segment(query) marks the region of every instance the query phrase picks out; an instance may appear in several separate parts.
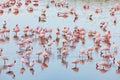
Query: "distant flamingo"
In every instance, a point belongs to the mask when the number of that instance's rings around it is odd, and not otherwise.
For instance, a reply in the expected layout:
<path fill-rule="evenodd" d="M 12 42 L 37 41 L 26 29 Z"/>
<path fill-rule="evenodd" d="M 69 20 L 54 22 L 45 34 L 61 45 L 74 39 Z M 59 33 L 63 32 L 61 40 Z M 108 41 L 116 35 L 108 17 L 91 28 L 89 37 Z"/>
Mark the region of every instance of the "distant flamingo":
<path fill-rule="evenodd" d="M 28 12 L 31 13 L 33 12 L 33 9 L 30 5 L 27 9 Z"/>
<path fill-rule="evenodd" d="M 81 61 L 78 59 L 76 59 L 71 62 L 76 65 L 75 66 L 76 68 L 77 64 Z"/>
<path fill-rule="evenodd" d="M 20 30 L 18 24 L 13 28 L 13 30 L 16 34 L 15 33 L 14 37 L 17 37 L 17 34 Z"/>
<path fill-rule="evenodd" d="M 1 56 L 1 58 L 4 62 L 4 66 L 6 63 L 6 61 L 9 59 L 5 56 Z"/>
<path fill-rule="evenodd" d="M 3 25 L 3 29 L 7 29 L 6 28 L 7 23 L 5 19 L 2 24 Z"/>
<path fill-rule="evenodd" d="M 114 42 L 113 43 L 114 51 L 117 51 L 118 47 L 118 44 Z"/>
<path fill-rule="evenodd" d="M 96 14 L 101 13 L 102 13 L 102 9 L 98 8 L 95 8 L 95 13 L 98 13 Z"/>
<path fill-rule="evenodd" d="M 41 54 L 42 56 L 42 51 L 39 51 L 35 54 L 38 55 L 38 60 Z"/>
<path fill-rule="evenodd" d="M 6 33 L 5 37 L 8 38 L 9 38 L 10 29 L 5 29 L 5 33 Z"/>
<path fill-rule="evenodd" d="M 51 3 L 54 4 L 55 2 L 55 0 L 51 0 Z"/>
<path fill-rule="evenodd" d="M 113 22 L 116 27 L 117 21 L 116 16 L 115 18 L 114 16 Z"/>
<path fill-rule="evenodd" d="M 24 27 L 24 32 L 26 37 L 28 34 L 27 34 L 29 30 L 29 26 L 25 26 L 27 27 Z"/>
<path fill-rule="evenodd" d="M 0 14 L 1 16 L 4 12 L 2 8 L 0 8 Z"/>
<path fill-rule="evenodd" d="M 18 8 L 14 8 L 13 14 L 17 15 L 19 13 L 19 9 Z"/>
<path fill-rule="evenodd" d="M 28 64 L 30 65 L 28 66 L 33 67 L 35 63 L 34 64 L 34 60 Z"/>
<path fill-rule="evenodd" d="M 88 10 L 89 9 L 89 5 L 85 3 L 84 5 L 83 3 L 83 8 L 84 10 Z"/>
<path fill-rule="evenodd" d="M 100 61 L 102 62 L 96 63 L 96 67 L 98 67 L 102 66 L 104 70 L 105 67 L 106 68 L 110 68 L 112 64 L 110 63 L 109 65 L 109 63 L 105 61 Z"/>
<path fill-rule="evenodd" d="M 2 54 L 3 50 L 4 49 L 0 48 L 0 57 Z"/>
<path fill-rule="evenodd" d="M 89 14 L 89 20 L 93 21 L 91 20 L 93 20 L 92 16 L 93 18 L 93 14 Z"/>
<path fill-rule="evenodd" d="M 115 62 L 118 67 L 118 70 L 120 70 L 120 60 L 118 60 Z"/>
<path fill-rule="evenodd" d="M 16 62 L 16 60 L 13 60 L 15 61 L 9 64 L 6 65 L 10 68 L 14 66 Z"/>
<path fill-rule="evenodd" d="M 23 66 L 20 70 L 20 72 L 22 75 L 25 71 L 25 68 Z"/>

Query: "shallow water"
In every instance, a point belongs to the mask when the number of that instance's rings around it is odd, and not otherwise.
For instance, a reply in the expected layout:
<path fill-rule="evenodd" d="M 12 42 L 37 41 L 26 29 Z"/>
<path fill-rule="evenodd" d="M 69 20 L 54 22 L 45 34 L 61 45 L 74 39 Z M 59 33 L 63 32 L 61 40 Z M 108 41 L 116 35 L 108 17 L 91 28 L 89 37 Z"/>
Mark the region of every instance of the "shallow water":
<path fill-rule="evenodd" d="M 55 43 L 51 46 L 52 54 L 50 57 L 49 62 L 46 63 L 48 67 L 44 69 L 41 68 L 41 64 L 37 63 L 36 61 L 37 59 L 36 52 L 45 49 L 41 46 L 40 46 L 38 41 L 32 43 L 33 49 L 32 54 L 30 60 L 35 60 L 35 64 L 33 68 L 34 70 L 34 74 L 31 73 L 26 65 L 23 65 L 25 68 L 25 72 L 24 74 L 20 74 L 20 68 L 22 67 L 22 64 L 19 57 L 16 53 L 16 51 L 19 51 L 19 47 L 17 45 L 17 40 L 14 40 L 13 36 L 14 34 L 13 29 L 16 24 L 19 24 L 21 31 L 22 31 L 24 27 L 28 25 L 33 28 L 38 27 L 36 26 L 41 26 L 45 28 L 51 28 L 54 30 L 51 34 L 53 38 L 51 39 L 54 40 L 56 36 L 55 34 L 55 30 L 54 29 L 58 27 L 61 29 L 66 26 L 70 28 L 70 30 L 73 30 L 75 26 L 82 27 L 84 27 L 86 31 L 92 30 L 96 30 L 102 34 L 103 34 L 103 32 L 99 27 L 100 20 L 101 21 L 108 21 L 109 23 L 108 28 L 106 29 L 110 30 L 112 35 L 111 42 L 115 42 L 119 45 L 120 34 L 119 29 L 120 24 L 119 22 L 120 20 L 119 15 L 120 17 L 120 12 L 117 12 L 115 16 L 117 17 L 117 24 L 115 27 L 112 21 L 113 19 L 114 18 L 109 15 L 109 10 L 111 5 L 112 7 L 114 4 L 120 2 L 118 1 L 103 1 L 105 2 L 99 1 L 88 1 L 70 0 L 68 1 L 70 5 L 74 7 L 79 16 L 78 20 L 75 22 L 73 22 L 73 16 L 69 15 L 69 17 L 67 18 L 58 18 L 56 14 L 59 11 L 66 11 L 68 10 L 64 8 L 57 8 L 52 5 L 49 6 L 51 7 L 47 9 L 47 19 L 45 23 L 38 22 L 38 17 L 39 17 L 41 13 L 41 9 L 45 8 L 45 6 L 48 2 L 48 0 L 40 0 L 40 6 L 38 7 L 34 7 L 35 11 L 32 13 L 28 13 L 26 10 L 25 6 L 20 7 L 20 12 L 18 15 L 14 15 L 12 12 L 8 14 L 7 15 L 7 10 L 4 11 L 6 11 L 3 16 L 2 14 L 0 17 L 0 26 L 2 29 L 2 23 L 5 19 L 7 22 L 7 26 L 11 31 L 9 35 L 10 35 L 10 40 L 4 42 L 0 42 L 0 48 L 4 48 L 3 55 L 4 55 L 8 57 L 10 59 L 6 62 L 8 63 L 12 62 L 14 59 L 18 62 L 14 66 L 10 68 L 11 71 L 13 71 L 15 75 L 15 76 L 14 80 L 28 80 L 26 79 L 33 80 L 79 80 L 77 79 L 86 80 L 119 80 L 120 78 L 120 74 L 116 74 L 117 67 L 114 63 L 111 68 L 105 73 L 101 73 L 100 71 L 96 70 L 96 62 L 99 62 L 104 60 L 99 56 L 100 51 L 96 52 L 94 51 L 92 56 L 94 60 L 90 61 L 86 60 L 84 64 L 78 64 L 77 67 L 79 68 L 78 72 L 73 71 L 72 69 L 74 66 L 74 64 L 72 64 L 72 61 L 77 58 L 79 58 L 78 56 L 80 49 L 86 49 L 91 46 L 94 46 L 93 42 L 86 35 L 85 40 L 86 38 L 85 45 L 82 45 L 81 42 L 77 43 L 76 48 L 72 50 L 70 48 L 69 53 L 69 54 L 65 60 L 63 61 L 67 63 L 69 64 L 66 66 L 61 62 L 64 62 L 58 57 L 57 48 L 58 47 L 62 45 L 60 43 L 57 47 Z M 5 73 L 10 70 L 7 67 L 7 69 L 3 70 L 0 69 L 0 76 L 0 80 L 13 80 L 12 76 Z M 82 9 L 82 4 L 87 2 L 90 6 L 90 10 L 86 11 Z M 103 11 L 103 13 L 99 14 L 94 13 L 94 8 L 96 7 L 100 7 Z M 94 14 L 93 18 L 93 21 L 88 20 L 88 16 L 89 12 Z M 3 60 L 0 59 L 0 68 L 5 65 L 3 65 Z M 118 55 L 116 56 L 116 60 L 120 58 L 119 52 L 120 52 L 118 48 Z M 110 51 L 113 52 L 113 46 L 111 46 Z M 23 32 L 20 32 L 19 35 L 23 35 Z M 43 59 L 41 56 L 40 60 L 43 61 Z M 103 46 L 106 44 L 102 44 Z"/>

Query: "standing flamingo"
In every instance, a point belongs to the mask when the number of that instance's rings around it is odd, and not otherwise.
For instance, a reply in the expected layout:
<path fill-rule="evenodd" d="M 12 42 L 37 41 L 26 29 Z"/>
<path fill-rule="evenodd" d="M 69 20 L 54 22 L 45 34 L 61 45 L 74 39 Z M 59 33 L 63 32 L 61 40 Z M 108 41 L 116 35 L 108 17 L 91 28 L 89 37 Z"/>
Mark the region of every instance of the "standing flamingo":
<path fill-rule="evenodd" d="M 20 31 L 18 24 L 13 28 L 13 30 L 15 33 L 14 37 L 18 37 L 17 33 Z"/>
<path fill-rule="evenodd" d="M 6 61 L 9 59 L 5 56 L 1 56 L 1 58 L 4 62 L 4 66 L 6 63 Z"/>

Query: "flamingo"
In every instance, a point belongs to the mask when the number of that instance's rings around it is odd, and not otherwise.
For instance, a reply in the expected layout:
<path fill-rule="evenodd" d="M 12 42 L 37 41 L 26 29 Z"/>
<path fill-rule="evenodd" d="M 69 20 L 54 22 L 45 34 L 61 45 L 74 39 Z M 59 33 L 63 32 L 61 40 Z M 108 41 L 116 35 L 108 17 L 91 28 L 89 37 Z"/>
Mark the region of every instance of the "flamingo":
<path fill-rule="evenodd" d="M 2 24 L 3 25 L 3 29 L 7 29 L 6 28 L 7 23 L 5 19 Z"/>
<path fill-rule="evenodd" d="M 29 55 L 33 53 L 31 52 L 33 51 L 29 50 L 27 52 L 26 50 L 26 55 L 28 55 L 29 57 Z"/>
<path fill-rule="evenodd" d="M 19 9 L 18 8 L 14 8 L 13 14 L 17 15 L 19 13 Z"/>
<path fill-rule="evenodd" d="M 10 29 L 5 29 L 6 37 L 7 38 L 9 38 L 9 35 Z"/>
<path fill-rule="evenodd" d="M 5 33 L 4 35 L 5 31 L 4 29 L 0 29 L 1 39 L 2 40 L 4 40 L 5 36 Z"/>
<path fill-rule="evenodd" d="M 14 62 L 7 64 L 7 68 L 8 66 L 9 68 L 14 66 L 16 62 L 16 60 L 14 60 Z"/>
<path fill-rule="evenodd" d="M 55 0 L 53 0 L 49 1 L 53 4 L 55 3 Z"/>
<path fill-rule="evenodd" d="M 14 37 L 17 37 L 17 34 L 20 30 L 18 24 L 13 28 L 13 30 L 16 34 L 15 33 Z"/>
<path fill-rule="evenodd" d="M 4 62 L 4 66 L 6 63 L 6 61 L 9 59 L 5 56 L 1 56 L 1 58 Z"/>
<path fill-rule="evenodd" d="M 12 76 L 13 80 L 15 77 L 15 75 L 13 71 L 7 71 L 6 74 L 10 76 Z"/>
<path fill-rule="evenodd" d="M 20 72 L 22 75 L 25 71 L 25 68 L 23 66 L 20 70 Z"/>
<path fill-rule="evenodd" d="M 34 64 L 34 60 L 28 64 L 30 65 L 28 66 L 33 67 L 35 63 Z"/>
<path fill-rule="evenodd" d="M 92 22 L 93 18 L 92 19 L 93 15 L 92 12 L 90 15 L 89 13 L 89 20 L 91 20 Z"/>
<path fill-rule="evenodd" d="M 81 61 L 78 59 L 76 59 L 71 62 L 76 65 L 75 66 L 76 68 L 77 64 Z"/>
<path fill-rule="evenodd" d="M 98 67 L 102 66 L 104 70 L 104 67 L 109 68 L 110 68 L 112 64 L 109 64 L 109 63 L 105 61 L 100 61 L 102 62 L 96 63 L 96 67 Z"/>
<path fill-rule="evenodd" d="M 28 12 L 31 13 L 33 12 L 33 9 L 30 5 L 27 9 Z"/>
<path fill-rule="evenodd" d="M 35 63 L 34 64 L 34 59 L 33 61 L 29 63 L 29 65 L 30 69 L 29 69 L 33 76 L 34 73 L 34 71 L 33 67 Z"/>
<path fill-rule="evenodd" d="M 39 56 L 42 55 L 42 51 L 39 51 L 35 54 L 38 55 L 38 58 L 39 60 Z"/>
<path fill-rule="evenodd" d="M 118 44 L 114 42 L 113 43 L 114 51 L 117 51 L 118 47 Z"/>
<path fill-rule="evenodd" d="M 39 0 L 33 0 L 33 2 L 36 2 L 32 5 L 36 6 L 40 5 L 38 4 Z"/>
<path fill-rule="evenodd" d="M 0 48 L 0 57 L 2 54 L 3 50 L 4 49 Z"/>
<path fill-rule="evenodd" d="M 118 66 L 118 70 L 120 70 L 120 60 L 118 60 L 114 63 Z"/>
<path fill-rule="evenodd" d="M 25 64 L 27 62 L 25 58 L 24 57 L 23 55 L 20 59 L 21 63 L 22 61 L 22 67 L 24 62 Z"/>
<path fill-rule="evenodd" d="M 57 26 L 56 30 L 56 34 L 57 36 L 60 35 L 60 30 Z"/>
<path fill-rule="evenodd" d="M 114 17 L 113 22 L 115 26 L 117 22 L 117 21 L 116 17 Z"/>
<path fill-rule="evenodd" d="M 44 58 L 45 58 L 49 57 L 49 53 L 45 51 L 42 53 L 42 54 Z"/>
<path fill-rule="evenodd" d="M 89 5 L 85 3 L 84 5 L 83 3 L 83 8 L 84 10 L 88 10 L 89 9 Z"/>
<path fill-rule="evenodd" d="M 25 36 L 27 36 L 27 32 L 30 30 L 29 27 L 30 26 L 26 26 L 25 28 L 24 26 L 24 30 Z"/>
<path fill-rule="evenodd" d="M 101 13 L 102 13 L 102 9 L 98 8 L 95 8 L 95 13 L 98 13 L 96 14 Z"/>
<path fill-rule="evenodd" d="M 4 12 L 2 8 L 0 6 L 0 15 L 3 15 Z"/>

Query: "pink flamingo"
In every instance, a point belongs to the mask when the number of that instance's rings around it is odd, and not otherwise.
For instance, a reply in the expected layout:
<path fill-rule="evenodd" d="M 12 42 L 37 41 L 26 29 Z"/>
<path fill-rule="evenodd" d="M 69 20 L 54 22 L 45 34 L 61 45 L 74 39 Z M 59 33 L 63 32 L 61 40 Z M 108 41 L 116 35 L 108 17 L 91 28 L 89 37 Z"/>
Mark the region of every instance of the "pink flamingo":
<path fill-rule="evenodd" d="M 118 47 L 118 44 L 114 42 L 113 43 L 114 51 L 117 51 Z"/>
<path fill-rule="evenodd" d="M 81 49 L 80 52 L 81 53 L 80 55 L 79 53 L 79 57 L 82 57 L 82 59 L 84 55 L 87 55 L 86 51 L 83 49 Z M 82 54 L 82 56 L 80 56 L 81 55 Z"/>
<path fill-rule="evenodd" d="M 6 34 L 6 38 L 9 38 L 9 35 L 10 29 L 5 29 Z"/>
<path fill-rule="evenodd" d="M 109 41 L 111 38 L 111 32 L 110 31 L 106 31 L 103 36 L 104 38 L 104 42 L 109 42 Z"/>
<path fill-rule="evenodd" d="M 93 20 L 92 16 L 93 18 L 93 14 L 89 14 L 89 20 L 93 21 L 91 20 Z"/>
<path fill-rule="evenodd" d="M 38 60 L 41 54 L 42 56 L 42 51 L 39 51 L 35 54 L 38 55 Z"/>
<path fill-rule="evenodd" d="M 2 54 L 3 50 L 4 49 L 0 48 L 0 57 Z"/>
<path fill-rule="evenodd" d="M 63 33 L 67 33 L 69 30 L 69 28 L 65 27 L 64 28 L 62 31 Z"/>
<path fill-rule="evenodd" d="M 73 7 L 70 7 L 70 9 L 69 13 L 73 15 L 74 13 L 75 12 Z"/>
<path fill-rule="evenodd" d="M 98 13 L 96 14 L 101 13 L 102 13 L 102 9 L 98 8 L 95 8 L 95 13 Z"/>
<path fill-rule="evenodd" d="M 34 64 L 34 60 L 28 64 L 30 65 L 28 66 L 33 67 L 35 63 Z"/>
<path fill-rule="evenodd" d="M 51 0 L 51 3 L 54 4 L 55 2 L 55 0 Z"/>
<path fill-rule="evenodd" d="M 60 31 L 58 27 L 56 29 L 56 34 L 57 36 L 60 35 Z"/>
<path fill-rule="evenodd" d="M 118 67 L 118 70 L 120 70 L 120 60 L 118 60 L 115 62 Z"/>
<path fill-rule="evenodd" d="M 0 40 L 3 41 L 4 41 L 5 35 L 4 36 L 5 30 L 4 29 L 0 29 L 0 33 L 1 37 Z"/>
<path fill-rule="evenodd" d="M 20 72 L 22 75 L 25 71 L 25 68 L 23 66 L 20 70 Z"/>
<path fill-rule="evenodd" d="M 14 13 L 16 15 L 19 13 L 19 9 L 18 8 L 14 8 L 13 14 Z"/>
<path fill-rule="evenodd" d="M 33 2 L 39 2 L 39 0 L 33 0 Z"/>
<path fill-rule="evenodd" d="M 29 50 L 27 52 L 26 50 L 26 55 L 28 55 L 29 57 L 29 55 L 33 53 L 31 52 L 33 51 Z"/>
<path fill-rule="evenodd" d="M 88 10 L 89 9 L 89 5 L 85 3 L 84 5 L 83 3 L 83 8 L 84 10 Z"/>
<path fill-rule="evenodd" d="M 73 71 L 78 72 L 79 70 L 79 68 L 77 68 L 77 64 L 81 61 L 78 59 L 76 59 L 71 62 L 76 65 L 75 66 L 75 67 L 72 68 Z"/>
<path fill-rule="evenodd" d="M 67 18 L 68 16 L 68 12 L 58 12 L 57 15 L 59 17 Z"/>
<path fill-rule="evenodd" d="M 9 68 L 14 66 L 16 62 L 16 60 L 13 60 L 15 61 L 9 64 L 7 64 L 7 68 L 8 66 Z"/>
<path fill-rule="evenodd" d="M 3 29 L 6 29 L 6 25 L 7 25 L 6 21 L 4 20 L 2 24 L 3 25 Z"/>
<path fill-rule="evenodd" d="M 33 9 L 30 5 L 27 9 L 28 12 L 31 13 L 33 12 Z"/>
<path fill-rule="evenodd" d="M 114 17 L 113 22 L 115 26 L 117 22 L 117 21 L 116 17 Z"/>
<path fill-rule="evenodd" d="M 22 67 L 24 62 L 25 64 L 27 62 L 25 58 L 23 57 L 21 57 L 20 60 L 22 63 Z"/>
<path fill-rule="evenodd" d="M 25 36 L 27 36 L 27 32 L 30 30 L 29 27 L 30 26 L 26 26 L 25 28 L 24 26 L 24 30 Z"/>
<path fill-rule="evenodd" d="M 48 58 L 49 57 L 49 53 L 45 51 L 42 53 L 42 54 L 44 58 Z"/>
<path fill-rule="evenodd" d="M 94 31 L 91 31 L 91 29 L 88 33 L 88 36 L 93 36 L 98 32 Z"/>
<path fill-rule="evenodd" d="M 76 65 L 75 66 L 76 68 L 77 64 L 81 61 L 78 59 L 76 59 L 71 62 Z"/>
<path fill-rule="evenodd" d="M 68 49 L 66 48 L 64 48 L 61 53 L 61 55 L 63 58 L 67 56 L 68 54 Z"/>
<path fill-rule="evenodd" d="M 25 43 L 22 41 L 20 41 L 16 44 L 18 45 L 20 49 L 25 46 Z"/>
<path fill-rule="evenodd" d="M 106 50 L 108 53 L 110 49 L 111 48 L 107 46 L 103 46 L 101 49 L 101 55 L 104 54 L 103 51 L 106 53 Z"/>
<path fill-rule="evenodd" d="M 4 66 L 6 63 L 6 61 L 9 59 L 5 56 L 1 56 L 1 58 L 4 62 Z"/>
<path fill-rule="evenodd" d="M 96 37 L 94 41 L 96 45 L 100 46 L 100 41 L 101 41 L 100 37 Z"/>
<path fill-rule="evenodd" d="M 0 6 L 0 14 L 1 16 L 4 12 Z"/>
<path fill-rule="evenodd" d="M 87 51 L 88 54 L 91 54 L 94 49 L 93 47 L 89 47 Z"/>
<path fill-rule="evenodd" d="M 40 5 L 38 4 L 39 0 L 33 0 L 33 2 L 36 2 L 32 5 L 36 6 Z"/>
<path fill-rule="evenodd" d="M 106 59 L 108 59 L 113 58 L 113 54 L 107 53 L 105 54 L 103 54 L 102 57 Z"/>
<path fill-rule="evenodd" d="M 109 64 L 109 63 L 105 61 L 100 61 L 102 62 L 96 63 L 96 67 L 98 67 L 102 66 L 104 70 L 104 67 L 109 68 L 110 68 L 112 64 Z"/>
<path fill-rule="evenodd" d="M 17 34 L 20 30 L 18 24 L 13 28 L 13 30 L 16 34 L 15 33 L 14 37 L 17 37 Z"/>
<path fill-rule="evenodd" d="M 33 61 L 29 63 L 30 71 L 32 74 L 33 75 L 34 74 L 34 70 L 33 67 L 35 63 L 34 60 Z"/>

